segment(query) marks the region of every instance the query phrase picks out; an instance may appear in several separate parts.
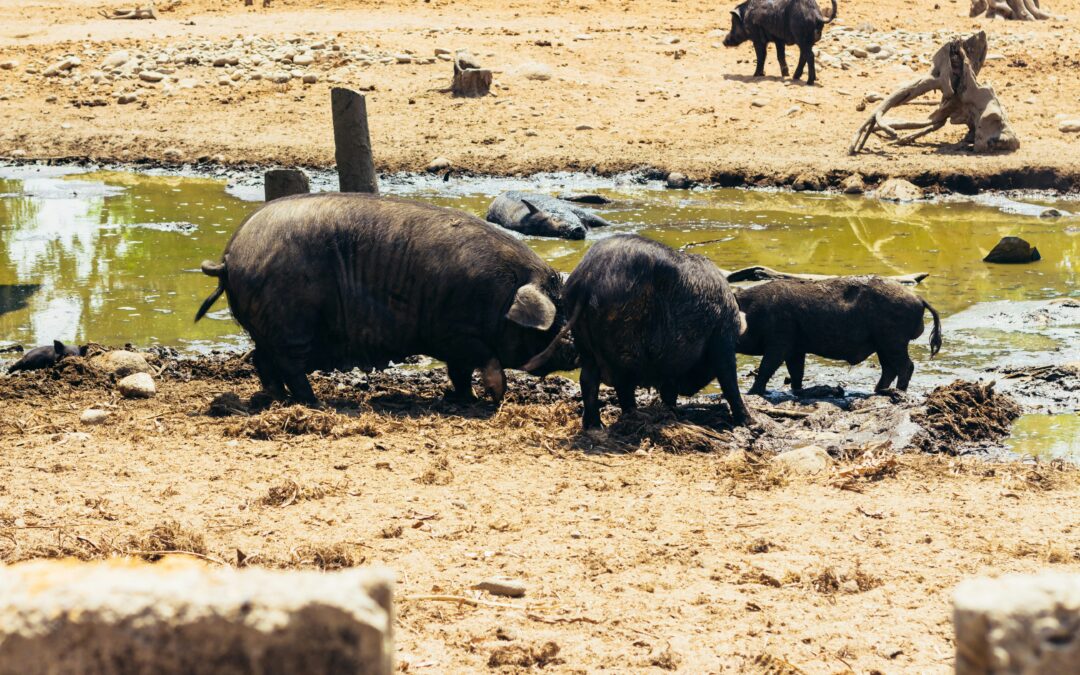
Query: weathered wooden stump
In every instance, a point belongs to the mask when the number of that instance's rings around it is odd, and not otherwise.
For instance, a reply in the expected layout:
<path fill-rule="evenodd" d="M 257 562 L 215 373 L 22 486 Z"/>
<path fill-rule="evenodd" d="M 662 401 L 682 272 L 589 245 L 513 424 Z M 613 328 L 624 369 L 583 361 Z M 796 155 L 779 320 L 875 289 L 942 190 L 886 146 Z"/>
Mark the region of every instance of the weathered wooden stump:
<path fill-rule="evenodd" d="M 469 97 L 481 97 L 489 94 L 493 76 L 491 70 L 482 68 L 467 51 L 459 50 L 455 55 L 453 66 L 454 70 L 451 91 L 454 96 Z"/>
<path fill-rule="evenodd" d="M 355 192 L 378 193 L 377 175 L 375 171 L 366 110 L 366 100 L 364 96 L 348 89 L 335 87 L 331 91 L 333 121 L 335 144 L 335 156 L 341 192 Z"/>
<path fill-rule="evenodd" d="M 265 201 L 269 202 L 279 198 L 297 194 L 306 194 L 310 192 L 310 185 L 307 175 L 302 171 L 295 169 L 271 169 L 264 174 L 264 189 Z"/>

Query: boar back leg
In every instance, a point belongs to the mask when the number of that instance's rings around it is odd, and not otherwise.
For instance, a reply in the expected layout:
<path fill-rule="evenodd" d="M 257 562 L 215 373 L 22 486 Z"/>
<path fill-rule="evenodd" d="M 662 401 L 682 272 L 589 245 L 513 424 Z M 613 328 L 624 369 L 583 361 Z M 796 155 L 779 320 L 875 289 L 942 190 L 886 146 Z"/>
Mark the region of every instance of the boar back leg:
<path fill-rule="evenodd" d="M 452 397 L 462 401 L 470 402 L 475 400 L 475 396 L 472 385 L 472 376 L 475 369 L 470 365 L 466 365 L 460 362 L 448 362 L 447 368 L 449 377 L 452 384 L 452 392 L 448 392 Z"/>
<path fill-rule="evenodd" d="M 580 384 L 583 402 L 583 429 L 601 428 L 599 397 L 600 375 L 598 367 L 595 362 L 583 360 L 580 376 Z"/>
<path fill-rule="evenodd" d="M 659 387 L 659 394 L 662 402 L 665 406 L 674 411 L 677 405 L 678 389 L 677 383 L 673 381 L 668 381 Z"/>
<path fill-rule="evenodd" d="M 781 73 L 783 77 L 788 77 L 790 73 L 786 59 L 785 44 L 781 42 L 776 42 L 775 45 L 777 54 L 777 58 L 781 68 Z"/>
<path fill-rule="evenodd" d="M 806 352 L 796 352 L 788 355 L 786 359 L 786 365 L 791 381 L 791 390 L 795 395 L 799 395 L 803 387 L 803 381 L 805 366 Z"/>
<path fill-rule="evenodd" d="M 800 46 L 800 52 L 799 59 L 793 78 L 797 80 L 802 78 L 803 71 L 807 64 L 806 50 Z"/>
<path fill-rule="evenodd" d="M 749 393 L 762 396 L 765 395 L 767 386 L 769 381 L 784 361 L 784 351 L 774 346 L 768 346 L 766 350 L 761 362 L 758 368 L 758 372 L 753 385 Z"/>
<path fill-rule="evenodd" d="M 482 371 L 482 380 L 486 390 L 496 404 L 500 404 L 506 392 L 506 376 L 499 360 L 493 357 L 487 362 Z"/>
<path fill-rule="evenodd" d="M 252 360 L 261 384 L 262 390 L 274 398 L 280 400 L 286 398 L 286 391 L 284 385 L 273 361 L 264 350 L 256 348 L 252 355 Z"/>
<path fill-rule="evenodd" d="M 618 380 L 614 386 L 619 403 L 623 414 L 631 414 L 636 408 L 636 383 L 631 379 L 623 377 Z"/>

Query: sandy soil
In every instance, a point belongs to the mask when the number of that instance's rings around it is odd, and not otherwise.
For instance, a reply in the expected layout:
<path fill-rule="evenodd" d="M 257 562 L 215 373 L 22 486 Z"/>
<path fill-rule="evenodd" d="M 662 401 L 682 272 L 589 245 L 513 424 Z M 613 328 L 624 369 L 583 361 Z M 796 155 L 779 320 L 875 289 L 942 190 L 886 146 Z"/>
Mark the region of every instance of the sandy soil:
<path fill-rule="evenodd" d="M 951 672 L 950 593 L 963 577 L 1078 566 L 1080 539 L 1068 514 L 1080 496 L 1080 470 L 1058 466 L 1006 464 L 915 454 L 850 458 L 819 474 L 801 477 L 747 453 L 677 453 L 679 434 L 618 446 L 610 435 L 579 436 L 579 404 L 551 387 L 528 390 L 516 379 L 508 402 L 498 412 L 488 404 L 461 406 L 442 402 L 440 378 L 410 386 L 381 374 L 351 385 L 343 379 L 316 379 L 316 391 L 335 408 L 323 413 L 296 406 L 249 416 L 210 417 L 210 401 L 223 392 L 249 396 L 257 387 L 249 367 L 166 369 L 154 400 L 119 399 L 107 378 L 68 366 L 61 376 L 26 374 L 0 380 L 5 410 L 0 422 L 0 558 L 8 562 L 33 557 L 71 555 L 87 558 L 138 551 L 187 550 L 221 563 L 326 568 L 364 563 L 390 565 L 398 575 L 400 671 L 473 674 L 505 663 L 546 664 L 545 672 L 739 672 L 744 673 Z M 524 599 L 508 600 L 469 590 L 472 585 L 497 575 L 517 578 L 528 586 Z M 465 606 L 418 597 L 453 594 L 514 607 Z M 91 405 L 112 412 L 101 426 L 80 425 L 79 414 Z"/>
<path fill-rule="evenodd" d="M 725 6 L 694 0 L 675 4 L 638 1 L 510 2 L 487 0 L 411 2 L 275 1 L 272 9 L 246 8 L 238 1 L 185 0 L 157 21 L 107 21 L 97 15 L 103 4 L 95 0 L 0 0 L 0 59 L 20 62 L 11 70 L 0 70 L 0 157 L 87 157 L 102 160 L 183 160 L 330 165 L 333 161 L 328 92 L 335 79 L 348 86 L 375 87 L 368 95 L 377 164 L 384 170 L 418 170 L 440 155 L 464 169 L 503 174 L 565 169 L 616 171 L 648 165 L 722 182 L 786 183 L 805 170 L 830 172 L 833 183 L 855 170 L 872 176 L 899 175 L 955 187 L 1075 187 L 1080 171 L 1080 135 L 1058 132 L 1059 116 L 1080 116 L 1080 81 L 1075 76 L 1080 33 L 1070 28 L 1080 17 L 1080 0 L 1055 0 L 1049 6 L 1067 20 L 1021 23 L 967 18 L 967 2 L 912 3 L 901 0 L 841 4 L 839 25 L 864 31 L 847 37 L 828 28 L 820 49 L 832 54 L 877 42 L 887 50 L 910 49 L 914 70 L 896 60 L 850 59 L 851 68 L 823 67 L 817 88 L 781 80 L 772 54 L 765 79 L 753 80 L 752 48 L 726 49 L 719 44 L 729 22 Z M 43 78 L 39 71 L 67 54 L 81 55 L 85 73 L 115 48 L 154 50 L 203 38 L 226 45 L 237 36 L 297 37 L 310 42 L 332 37 L 346 48 L 363 44 L 390 54 L 412 51 L 417 57 L 433 56 L 435 48 L 468 48 L 496 72 L 496 95 L 480 100 L 459 100 L 437 90 L 449 84 L 451 66 L 445 62 L 358 66 L 327 60 L 313 66 L 319 83 L 216 85 L 222 70 L 206 65 L 184 71 L 208 86 L 164 95 L 161 84 L 134 82 L 140 102 L 119 106 L 114 97 L 123 88 L 71 86 L 65 78 Z M 978 158 L 939 145 L 958 141 L 964 133 L 954 126 L 935 134 L 927 144 L 898 149 L 873 142 L 872 153 L 848 157 L 847 145 L 866 114 L 855 107 L 869 93 L 886 94 L 925 69 L 917 60 L 932 55 L 948 33 L 980 30 L 989 31 L 991 56 L 980 78 L 993 83 L 1023 144 L 1018 153 Z M 544 64 L 554 77 L 544 82 L 525 78 L 531 64 Z M 108 104 L 102 108 L 82 105 L 100 94 Z"/>

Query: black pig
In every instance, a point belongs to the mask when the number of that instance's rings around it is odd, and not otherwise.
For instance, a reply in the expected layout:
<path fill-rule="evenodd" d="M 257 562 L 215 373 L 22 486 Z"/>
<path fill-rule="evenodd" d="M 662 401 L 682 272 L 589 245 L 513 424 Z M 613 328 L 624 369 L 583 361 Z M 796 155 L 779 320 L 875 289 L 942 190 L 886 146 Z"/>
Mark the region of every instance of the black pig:
<path fill-rule="evenodd" d="M 50 368 L 67 356 L 85 356 L 87 352 L 87 346 L 78 347 L 65 345 L 57 339 L 53 344 L 39 347 L 29 350 L 15 363 L 8 368 L 9 373 Z"/>
<path fill-rule="evenodd" d="M 815 58 L 812 47 L 820 40 L 824 25 L 833 21 L 837 15 L 837 0 L 832 0 L 832 15 L 826 20 L 815 0 L 747 0 L 731 11 L 732 27 L 722 43 L 728 47 L 735 47 L 749 40 L 753 42 L 756 55 L 755 77 L 763 76 L 768 43 L 775 43 L 782 74 L 785 78 L 789 73 L 785 55 L 785 45 L 799 45 L 800 58 L 793 79 L 801 79 L 804 66 L 808 67 L 808 84 L 813 85 L 816 80 Z"/>
<path fill-rule="evenodd" d="M 635 389 L 639 386 L 656 387 L 664 404 L 674 408 L 678 395 L 692 395 L 717 378 L 737 424 L 747 424 L 751 418 L 739 391 L 734 348 L 740 331 L 739 309 L 722 272 L 705 257 L 676 251 L 652 240 L 633 235 L 608 237 L 593 246 L 567 280 L 563 304 L 572 317 L 563 332 L 571 330 L 582 364 L 580 380 L 584 405 L 583 426 L 587 429 L 601 426 L 598 395 L 601 382 L 614 386 L 621 407 L 625 413 L 635 408 Z M 525 366 L 526 371 L 543 365 L 547 350 Z"/>
<path fill-rule="evenodd" d="M 769 282 L 747 288 L 736 288 L 735 295 L 748 326 L 738 342 L 738 353 L 763 356 L 750 394 L 764 395 L 767 383 L 782 363 L 786 362 L 793 392 L 798 394 L 802 388 L 805 360 L 808 353 L 857 365 L 876 352 L 882 367 L 882 375 L 874 391 L 885 391 L 895 378 L 899 390 L 906 390 L 915 367 L 908 354 L 908 343 L 922 335 L 924 310 L 929 310 L 934 321 L 930 340 L 931 356 L 936 355 L 942 345 L 940 315 L 930 304 L 896 282 L 873 276 L 863 276 L 811 281 L 786 279 Z"/>
<path fill-rule="evenodd" d="M 197 312 L 197 321 L 224 291 L 234 316 L 256 343 L 253 361 L 265 391 L 280 398 L 287 388 L 298 401 L 315 403 L 315 396 L 305 374 L 317 370 L 382 367 L 420 353 L 445 361 L 456 392 L 462 399 L 472 399 L 472 372 L 482 367 L 485 387 L 498 403 L 506 390 L 504 367 L 517 367 L 545 348 L 564 324 L 559 306 L 562 278 L 523 243 L 494 226 L 461 212 L 395 198 L 358 194 L 325 193 L 287 197 L 270 202 L 248 217 L 229 241 L 221 264 L 203 262 L 203 272 L 219 279 L 218 287 Z M 576 354 L 564 348 L 551 364 L 552 370 L 576 367 Z"/>

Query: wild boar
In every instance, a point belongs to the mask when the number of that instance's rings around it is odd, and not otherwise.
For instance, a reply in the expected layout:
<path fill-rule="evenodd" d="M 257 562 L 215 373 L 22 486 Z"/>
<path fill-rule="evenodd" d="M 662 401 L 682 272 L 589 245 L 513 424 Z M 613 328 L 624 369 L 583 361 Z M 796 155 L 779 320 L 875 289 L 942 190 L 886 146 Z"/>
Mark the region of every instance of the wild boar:
<path fill-rule="evenodd" d="M 287 389 L 300 402 L 316 402 L 306 374 L 316 370 L 381 367 L 419 353 L 445 361 L 457 396 L 472 400 L 472 372 L 481 367 L 483 383 L 495 402 L 501 401 L 506 387 L 503 367 L 518 367 L 549 345 L 565 321 L 559 306 L 562 278 L 523 243 L 495 227 L 462 212 L 395 198 L 358 194 L 327 193 L 286 197 L 266 204 L 243 222 L 227 245 L 221 263 L 203 262 L 204 273 L 218 278 L 219 286 L 197 311 L 197 321 L 224 292 L 234 317 L 256 343 L 253 360 L 264 390 L 280 399 Z M 563 349 L 550 363 L 551 369 L 575 367 L 576 355 Z"/>
<path fill-rule="evenodd" d="M 915 367 L 908 354 L 908 343 L 922 335 L 924 310 L 931 312 L 933 325 L 929 343 L 932 357 L 938 353 L 942 344 L 940 316 L 931 305 L 898 283 L 875 276 L 861 276 L 811 281 L 787 279 L 773 281 L 747 288 L 736 288 L 735 295 L 741 311 L 745 314 L 746 328 L 738 343 L 738 353 L 763 356 L 750 394 L 764 395 L 769 380 L 782 363 L 786 362 L 793 392 L 797 394 L 802 390 L 806 354 L 812 354 L 857 365 L 876 352 L 882 367 L 882 375 L 875 388 L 879 392 L 887 389 L 895 379 L 898 389 L 906 391 Z"/>
<path fill-rule="evenodd" d="M 563 304 L 571 317 L 563 331 L 571 331 L 581 359 L 581 387 L 584 406 L 583 428 L 600 427 L 599 385 L 603 382 L 614 387 L 623 413 L 635 409 L 635 389 L 639 386 L 656 387 L 664 404 L 674 408 L 678 395 L 693 395 L 715 378 L 719 382 L 736 424 L 747 424 L 751 419 L 738 388 L 735 348 L 740 329 L 739 309 L 722 272 L 705 257 L 676 251 L 660 243 L 634 235 L 622 235 L 605 239 L 593 245 L 567 280 Z M 524 367 L 530 371 L 545 364 L 546 351 Z"/>
<path fill-rule="evenodd" d="M 589 230 L 596 227 L 604 227 L 611 224 L 591 210 L 570 202 L 545 195 L 510 191 L 499 196 L 492 202 L 486 215 L 487 221 L 519 233 L 532 236 L 555 237 L 573 240 L 584 239 Z"/>
<path fill-rule="evenodd" d="M 66 356 L 86 356 L 88 346 L 68 346 L 56 339 L 52 345 L 41 346 L 28 351 L 15 363 L 9 367 L 8 373 L 51 368 Z"/>
<path fill-rule="evenodd" d="M 782 76 L 787 77 L 789 73 L 785 55 L 785 45 L 799 45 L 800 57 L 793 79 L 801 79 L 804 66 L 808 67 L 807 84 L 812 85 L 817 81 L 813 46 L 820 40 L 824 25 L 835 20 L 837 13 L 837 0 L 832 0 L 832 13 L 829 19 L 825 20 L 816 0 L 747 0 L 731 11 L 732 23 L 730 33 L 722 40 L 726 47 L 736 47 L 749 40 L 753 42 L 757 64 L 754 77 L 765 76 L 764 68 L 768 43 L 775 43 Z"/>

